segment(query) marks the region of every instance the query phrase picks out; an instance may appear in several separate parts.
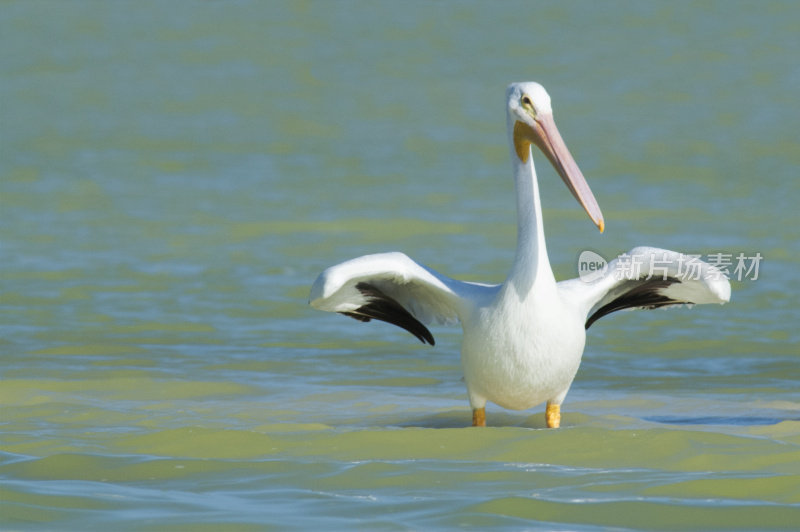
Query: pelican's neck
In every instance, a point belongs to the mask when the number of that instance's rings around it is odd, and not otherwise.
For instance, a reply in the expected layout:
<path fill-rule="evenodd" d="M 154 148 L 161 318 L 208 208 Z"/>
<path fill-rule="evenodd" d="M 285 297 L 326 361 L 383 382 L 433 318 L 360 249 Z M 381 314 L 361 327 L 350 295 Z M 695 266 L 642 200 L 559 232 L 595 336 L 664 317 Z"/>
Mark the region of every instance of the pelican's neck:
<path fill-rule="evenodd" d="M 512 138 L 511 147 L 517 202 L 517 248 L 511 274 L 507 282 L 512 284 L 522 299 L 536 287 L 548 285 L 555 286 L 555 280 L 550 265 L 546 248 L 538 183 L 529 144 L 524 147 L 525 161 L 521 160 Z"/>

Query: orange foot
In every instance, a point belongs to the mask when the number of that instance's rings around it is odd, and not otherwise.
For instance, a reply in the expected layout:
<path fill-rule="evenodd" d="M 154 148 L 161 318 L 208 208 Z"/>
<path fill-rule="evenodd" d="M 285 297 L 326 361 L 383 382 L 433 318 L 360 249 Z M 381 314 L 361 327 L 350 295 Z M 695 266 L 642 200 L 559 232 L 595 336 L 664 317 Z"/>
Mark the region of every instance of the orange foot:
<path fill-rule="evenodd" d="M 479 408 L 473 409 L 473 413 L 472 426 L 475 427 L 486 427 L 486 422 L 485 407 Z"/>
<path fill-rule="evenodd" d="M 546 406 L 546 410 L 545 414 L 546 424 L 548 428 L 558 428 L 560 425 L 561 416 L 560 409 L 560 405 L 552 404 L 549 401 Z"/>

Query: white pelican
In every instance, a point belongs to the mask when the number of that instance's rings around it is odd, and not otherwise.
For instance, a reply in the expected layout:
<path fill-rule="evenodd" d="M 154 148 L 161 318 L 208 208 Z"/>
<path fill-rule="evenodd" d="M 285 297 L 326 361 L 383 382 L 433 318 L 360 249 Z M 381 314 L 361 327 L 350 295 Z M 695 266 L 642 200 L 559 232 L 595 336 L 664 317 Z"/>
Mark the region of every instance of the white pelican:
<path fill-rule="evenodd" d="M 434 338 L 424 324 L 461 322 L 463 333 L 461 360 L 474 426 L 486 426 L 485 407 L 487 400 L 508 409 L 522 410 L 546 401 L 545 420 L 550 429 L 560 426 L 560 407 L 578 370 L 585 344 L 585 331 L 596 319 L 616 310 L 639 308 L 649 309 L 673 305 L 728 302 L 731 288 L 726 277 L 713 266 L 680 253 L 640 246 L 608 263 L 608 270 L 588 281 L 579 278 L 556 283 L 547 255 L 537 179 L 533 162 L 531 144 L 542 150 L 601 233 L 605 222 L 594 196 L 555 126 L 549 94 L 537 82 L 513 83 L 507 88 L 507 125 L 517 198 L 518 235 L 515 259 L 505 282 L 497 286 L 454 280 L 417 263 L 399 251 L 362 256 L 328 268 L 317 278 L 310 292 L 310 305 L 319 310 L 338 312 L 361 321 L 382 320 L 404 328 L 424 343 L 434 344 Z M 622 266 L 632 263 L 658 265 L 655 271 L 629 269 L 624 275 Z"/>

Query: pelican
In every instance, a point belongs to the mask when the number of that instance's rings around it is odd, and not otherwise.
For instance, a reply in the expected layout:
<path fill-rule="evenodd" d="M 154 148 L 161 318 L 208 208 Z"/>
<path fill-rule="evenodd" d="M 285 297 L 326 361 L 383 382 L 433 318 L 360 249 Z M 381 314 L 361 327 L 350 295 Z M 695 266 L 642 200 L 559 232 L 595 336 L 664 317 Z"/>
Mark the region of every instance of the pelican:
<path fill-rule="evenodd" d="M 589 277 L 556 282 L 547 255 L 537 178 L 533 162 L 532 146 L 536 146 L 546 157 L 601 233 L 604 229 L 604 218 L 593 194 L 565 144 L 554 122 L 550 96 L 540 84 L 533 82 L 512 83 L 507 90 L 507 126 L 517 201 L 517 241 L 515 259 L 505 282 L 496 285 L 457 281 L 418 263 L 399 251 L 366 255 L 332 266 L 320 274 L 311 288 L 309 304 L 316 309 L 344 314 L 361 321 L 380 320 L 402 327 L 423 342 L 434 346 L 434 339 L 426 324 L 460 322 L 463 331 L 461 362 L 474 426 L 486 426 L 485 406 L 488 400 L 506 409 L 521 410 L 546 402 L 545 421 L 548 428 L 560 427 L 561 406 L 577 372 L 585 345 L 586 329 L 600 317 L 621 309 L 646 309 L 687 304 L 726 303 L 730 297 L 730 283 L 720 270 L 689 255 L 651 247 L 637 247 L 607 264 L 607 268 Z M 630 264 L 656 265 L 658 269 L 630 268 Z"/>

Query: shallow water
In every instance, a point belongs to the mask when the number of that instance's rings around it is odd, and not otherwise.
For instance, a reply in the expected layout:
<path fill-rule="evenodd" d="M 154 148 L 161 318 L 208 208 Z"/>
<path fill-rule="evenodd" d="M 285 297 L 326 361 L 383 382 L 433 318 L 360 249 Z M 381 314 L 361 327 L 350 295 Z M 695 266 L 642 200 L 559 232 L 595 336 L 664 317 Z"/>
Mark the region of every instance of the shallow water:
<path fill-rule="evenodd" d="M 611 3 L 204 3 L 6 2 L 0 13 L 0 72 L 2 139 L 0 143 L 0 424 L 0 524 L 3 529 L 411 529 L 793 529 L 800 520 L 800 339 L 796 273 L 800 267 L 798 62 L 800 10 L 793 2 Z M 575 277 L 579 252 L 590 249 L 608 258 L 642 243 L 703 255 L 728 254 L 762 257 L 758 271 L 734 280 L 731 305 L 611 315 L 591 327 L 583 364 L 565 404 L 563 429 L 545 431 L 542 407 L 516 413 L 489 406 L 487 429 L 463 428 L 471 420 L 458 361 L 460 330 L 435 326 L 436 348 L 424 347 L 402 330 L 311 311 L 306 304 L 309 286 L 324 267 L 355 255 L 396 249 L 457 278 L 502 281 L 513 254 L 515 218 L 502 103 L 508 81 L 540 80 L 553 96 L 556 120 L 606 215 L 607 231 L 600 236 L 547 165 L 539 164 L 550 257 L 559 278 Z"/>

